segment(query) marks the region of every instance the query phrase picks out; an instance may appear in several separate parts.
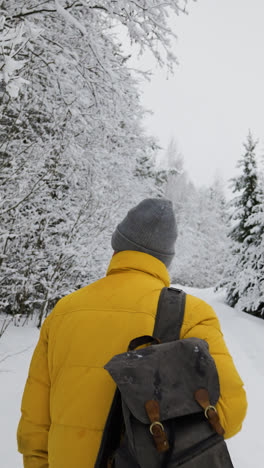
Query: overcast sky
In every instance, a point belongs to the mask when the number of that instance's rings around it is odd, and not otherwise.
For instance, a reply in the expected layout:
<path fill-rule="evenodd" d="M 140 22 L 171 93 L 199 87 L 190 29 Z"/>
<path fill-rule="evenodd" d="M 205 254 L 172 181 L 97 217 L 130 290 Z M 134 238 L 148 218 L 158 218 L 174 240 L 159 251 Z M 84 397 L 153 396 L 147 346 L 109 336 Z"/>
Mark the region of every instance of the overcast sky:
<path fill-rule="evenodd" d="M 173 48 L 180 63 L 176 69 L 174 76 L 167 79 L 165 70 L 154 69 L 154 75 L 151 83 L 143 85 L 143 104 L 155 113 L 145 121 L 148 132 L 158 137 L 162 146 L 166 147 L 171 138 L 175 138 L 185 159 L 185 166 L 195 184 L 210 184 L 218 172 L 226 181 L 235 174 L 236 163 L 243 151 L 242 144 L 246 138 L 249 128 L 260 141 L 259 152 L 263 154 L 264 120 L 264 0 L 200 0 L 188 3 L 189 16 L 182 15 L 176 19 L 175 31 L 179 37 Z M 153 66 L 151 60 L 144 56 L 144 67 Z"/>

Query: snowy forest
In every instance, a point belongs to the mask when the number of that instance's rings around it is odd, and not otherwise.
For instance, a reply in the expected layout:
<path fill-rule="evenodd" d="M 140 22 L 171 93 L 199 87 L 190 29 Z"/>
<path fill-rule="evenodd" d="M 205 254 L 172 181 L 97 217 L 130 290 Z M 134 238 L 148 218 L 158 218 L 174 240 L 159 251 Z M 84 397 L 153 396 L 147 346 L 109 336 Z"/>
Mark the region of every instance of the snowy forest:
<path fill-rule="evenodd" d="M 176 141 L 172 139 L 164 150 L 157 140 L 147 135 L 144 129 L 144 120 L 147 110 L 142 107 L 140 95 L 140 80 L 150 80 L 151 74 L 130 67 L 130 56 L 121 39 L 126 36 L 139 55 L 150 50 L 158 64 L 172 73 L 177 60 L 170 45 L 175 33 L 167 18 L 185 13 L 186 1 L 172 0 L 163 3 L 158 1 L 109 0 L 0 0 L 1 11 L 0 26 L 0 138 L 0 216 L 1 220 L 0 255 L 0 298 L 1 310 L 0 337 L 12 320 L 22 324 L 35 313 L 38 317 L 38 326 L 61 297 L 105 275 L 112 254 L 110 241 L 113 230 L 129 209 L 144 198 L 165 196 L 173 202 L 179 231 L 175 257 L 169 271 L 172 283 L 200 288 L 214 287 L 226 291 L 226 302 L 240 311 L 264 318 L 264 169 L 257 137 L 250 132 L 245 137 L 237 163 L 237 176 L 230 181 L 232 196 L 227 197 L 223 182 L 217 177 L 209 187 L 196 187 L 185 170 L 184 157 L 178 153 Z"/>

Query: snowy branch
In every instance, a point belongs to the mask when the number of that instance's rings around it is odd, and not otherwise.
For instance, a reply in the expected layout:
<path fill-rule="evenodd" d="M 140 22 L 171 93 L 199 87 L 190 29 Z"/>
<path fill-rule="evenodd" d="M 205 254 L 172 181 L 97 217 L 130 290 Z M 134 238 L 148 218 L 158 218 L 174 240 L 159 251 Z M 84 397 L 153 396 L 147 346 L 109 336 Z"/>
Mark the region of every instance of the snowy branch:
<path fill-rule="evenodd" d="M 41 14 L 44 13 L 55 13 L 58 11 L 57 8 L 55 9 L 42 8 L 44 9 L 36 10 L 31 10 L 12 15 L 10 18 L 14 19 L 23 18 L 28 16 Z M 73 7 L 77 7 L 82 6 L 82 3 L 78 2 L 80 1 L 78 0 L 76 1 L 75 1 L 70 5 L 63 8 L 65 10 L 69 10 L 73 8 Z M 48 2 L 45 3 L 49 3 L 49 0 Z"/>

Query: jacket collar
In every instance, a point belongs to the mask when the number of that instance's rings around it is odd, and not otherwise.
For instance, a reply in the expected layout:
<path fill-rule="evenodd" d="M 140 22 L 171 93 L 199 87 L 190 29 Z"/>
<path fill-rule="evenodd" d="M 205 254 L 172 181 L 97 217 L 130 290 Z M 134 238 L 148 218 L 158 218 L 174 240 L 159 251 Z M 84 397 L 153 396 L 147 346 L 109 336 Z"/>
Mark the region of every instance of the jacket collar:
<path fill-rule="evenodd" d="M 166 287 L 169 287 L 170 283 L 169 275 L 165 264 L 156 258 L 148 254 L 136 251 L 122 251 L 115 254 L 112 258 L 107 271 L 107 276 L 121 271 L 127 271 L 134 270 L 141 271 L 145 273 L 149 274 L 162 281 Z"/>

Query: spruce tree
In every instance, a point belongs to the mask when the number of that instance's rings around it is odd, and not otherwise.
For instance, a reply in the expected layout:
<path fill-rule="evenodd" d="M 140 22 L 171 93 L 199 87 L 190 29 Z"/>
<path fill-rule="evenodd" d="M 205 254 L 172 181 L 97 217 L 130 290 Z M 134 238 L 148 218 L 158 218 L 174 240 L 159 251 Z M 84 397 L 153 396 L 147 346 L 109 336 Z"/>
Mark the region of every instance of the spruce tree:
<path fill-rule="evenodd" d="M 231 180 L 235 197 L 230 203 L 232 214 L 230 219 L 232 227 L 229 236 L 232 242 L 231 247 L 231 257 L 226 269 L 224 278 L 221 283 L 227 290 L 227 301 L 232 307 L 239 303 L 241 309 L 254 314 L 254 307 L 241 307 L 243 297 L 251 286 L 251 281 L 248 275 L 246 280 L 245 272 L 248 268 L 248 260 L 249 252 L 254 251 L 258 243 L 259 221 L 255 214 L 258 212 L 260 204 L 260 197 L 258 185 L 258 179 L 256 157 L 256 151 L 257 141 L 253 139 L 251 132 L 249 132 L 246 143 L 244 143 L 245 152 L 237 164 L 241 171 L 238 177 Z"/>
<path fill-rule="evenodd" d="M 254 207 L 253 212 L 248 221 L 248 225 L 255 227 L 251 230 L 251 241 L 243 246 L 243 268 L 241 269 L 237 283 L 239 297 L 238 304 L 237 303 L 239 309 L 264 319 L 264 195 L 262 187 L 259 185 L 258 192 L 258 204 Z"/>
<path fill-rule="evenodd" d="M 250 217 L 253 212 L 255 206 L 259 203 L 258 200 L 257 188 L 258 182 L 256 158 L 255 150 L 258 142 L 254 140 L 250 130 L 245 144 L 244 142 L 245 153 L 239 161 L 238 166 L 242 171 L 241 175 L 231 180 L 233 187 L 232 193 L 237 194 L 230 204 L 233 208 L 232 220 L 236 222 L 236 224 L 229 234 L 231 239 L 238 243 L 242 243 L 246 240 L 249 244 L 251 241 L 251 233 L 254 223 L 252 225 L 248 222 Z"/>

